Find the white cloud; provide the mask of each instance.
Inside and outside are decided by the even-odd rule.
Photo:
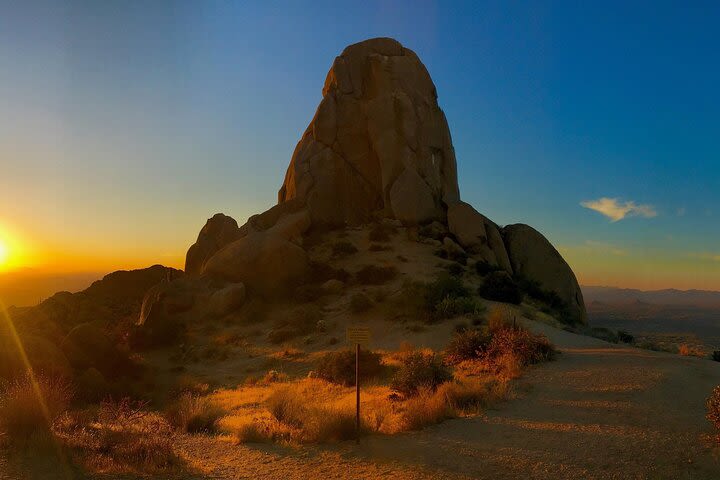
[[[650,205],[639,205],[632,201],[621,202],[618,198],[611,198],[603,197],[597,200],[584,201],[580,203],[581,206],[598,212],[610,218],[613,223],[628,217],[637,216],[648,218],[656,217],[658,214],[654,207]]]

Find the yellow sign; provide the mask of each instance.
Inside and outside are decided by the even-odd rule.
[[[371,333],[369,327],[347,327],[346,336],[348,343],[366,345],[370,343],[371,337]]]

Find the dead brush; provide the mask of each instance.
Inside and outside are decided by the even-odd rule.
[[[65,445],[72,449],[89,470],[107,473],[123,473],[132,472],[144,474],[166,473],[178,467],[182,463],[174,452],[172,430],[166,421],[156,413],[148,411],[146,402],[134,401],[126,398],[118,401],[106,400],[99,407],[65,414],[56,423],[55,429]]]

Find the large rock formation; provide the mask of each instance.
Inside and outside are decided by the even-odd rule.
[[[306,205],[314,223],[339,225],[364,223],[376,214],[394,217],[410,225],[444,217],[446,206],[459,199],[455,155],[446,119],[438,105],[436,89],[426,69],[415,53],[390,38],[376,38],[349,46],[335,59],[325,81],[322,100],[313,119],[296,147],[279,194],[279,203],[295,199]]]
[[[581,293],[573,272],[544,236],[529,227],[516,225],[502,229],[459,198],[455,153],[446,119],[437,102],[437,92],[428,72],[415,53],[390,38],[376,38],[349,46],[334,60],[323,87],[323,99],[294,152],[278,195],[278,204],[265,212],[251,217],[240,228],[232,218],[219,214],[210,219],[187,254],[186,272],[226,282],[242,282],[251,294],[270,295],[300,281],[308,270],[308,258],[303,246],[303,235],[312,227],[355,225],[386,218],[393,218],[432,237],[424,240],[452,250],[455,257],[471,256],[511,275],[538,282],[544,290],[555,292],[566,305],[570,321],[585,322],[586,316]]]
[[[572,270],[559,253],[546,238],[532,227],[522,224],[507,225],[503,230],[504,238],[514,272],[540,284],[545,289],[555,292],[566,305],[571,322],[586,323],[587,316],[582,293],[575,276]]]

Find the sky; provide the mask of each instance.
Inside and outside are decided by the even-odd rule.
[[[356,2],[103,1],[16,2],[0,0],[0,242],[8,256],[0,269],[68,273],[136,268],[161,263],[182,268],[186,251],[209,216],[222,211],[241,222],[274,204],[293,150],[319,102],[324,78],[335,56],[348,44],[378,36],[391,36],[418,53],[433,78],[452,133],[457,156],[461,197],[499,224],[526,223],[538,229],[560,250],[583,284],[641,288],[720,289],[720,64],[719,3],[711,2],[537,2],[362,1]]]

